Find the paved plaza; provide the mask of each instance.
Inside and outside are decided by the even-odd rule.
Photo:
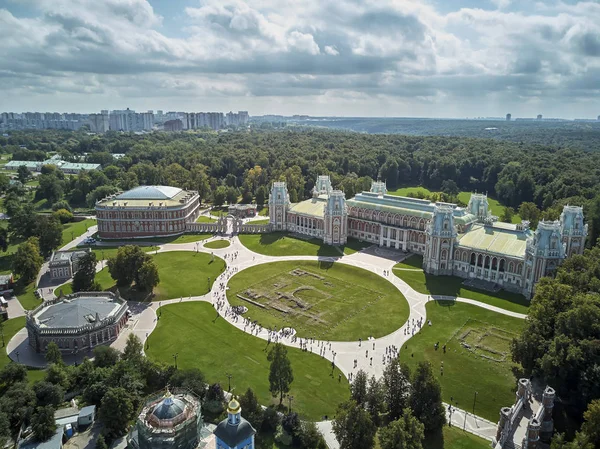
[[[242,245],[236,236],[228,237],[231,246],[221,249],[208,249],[194,242],[181,244],[164,244],[159,247],[158,252],[185,251],[212,253],[226,261],[228,267],[214,282],[211,292],[202,296],[182,297],[159,302],[143,303],[130,302],[132,316],[125,329],[111,346],[123,350],[129,333],[135,333],[144,343],[157,324],[156,310],[164,305],[187,301],[204,301],[212,303],[224,319],[237,328],[265,340],[276,340],[288,346],[300,347],[303,342],[309,350],[333,362],[350,379],[361,369],[371,376],[381,377],[391,347],[401,351],[403,346],[419,329],[418,323],[426,324],[426,302],[447,297],[437,298],[416,292],[392,272],[393,266],[407,256],[403,252],[371,247],[351,255],[335,257],[301,256],[266,256],[252,252]],[[410,307],[410,314],[407,322],[397,330],[381,338],[371,340],[367,334],[359,341],[341,341],[329,342],[301,339],[273,334],[269,330],[248,326],[232,312],[221,284],[226,285],[233,275],[247,268],[271,262],[309,260],[341,263],[364,269],[376,274],[391,282],[404,296]],[[452,424],[488,439],[495,435],[495,424],[467,413],[466,421],[464,411],[455,408],[451,417]],[[26,331],[22,330],[8,343],[7,352],[15,362],[19,351],[19,362],[29,365],[39,367],[44,365],[43,356],[27,349]],[[524,319],[526,315],[516,313],[466,298],[455,298],[456,301],[471,304],[513,317]],[[51,287],[45,286],[44,298],[51,297]],[[72,248],[83,239],[85,235],[67,245]],[[224,238],[219,236],[208,239],[203,242]],[[102,267],[104,261],[99,261],[98,270]],[[327,432],[327,425],[322,423],[323,430]],[[113,247],[120,242],[110,242]]]

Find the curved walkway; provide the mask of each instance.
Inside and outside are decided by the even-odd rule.
[[[221,284],[226,285],[233,275],[247,268],[271,262],[300,260],[336,262],[365,269],[381,276],[391,282],[405,297],[410,309],[408,321],[397,330],[383,337],[368,341],[368,335],[362,336],[363,342],[353,341],[347,342],[341,341],[329,342],[310,340],[307,344],[308,351],[319,354],[336,365],[348,378],[362,368],[369,376],[381,377],[385,368],[386,348],[395,347],[398,351],[419,329],[417,322],[426,323],[426,303],[431,300],[453,300],[473,305],[516,318],[525,319],[526,315],[510,311],[470,299],[462,298],[432,296],[416,292],[405,282],[393,274],[393,266],[405,257],[403,255],[373,247],[352,254],[333,257],[309,256],[268,256],[256,253],[245,247],[237,237],[214,236],[201,242],[227,238],[231,244],[227,248],[217,249],[205,248],[195,242],[180,244],[161,244],[157,252],[186,251],[212,253],[224,259],[227,263],[226,271],[215,280],[210,292],[202,296],[183,297],[160,302],[144,303],[130,303],[133,314],[126,328],[111,345],[117,349],[123,350],[129,333],[134,333],[145,343],[150,333],[155,329],[157,322],[156,310],[161,306],[180,302],[197,301],[210,302],[214,307],[220,301],[219,314],[231,324],[241,330],[264,340],[270,339],[271,335],[267,329],[254,329],[245,325],[242,316],[236,320],[236,314],[227,313],[230,307]],[[22,329],[7,345],[7,352],[11,359],[32,366],[44,366],[44,361],[28,350],[26,329]],[[481,430],[480,423],[486,421],[473,415],[468,421],[467,430],[477,433],[476,429]],[[282,337],[277,340],[285,345],[299,348],[303,339],[294,340],[290,337]],[[456,413],[451,419],[454,423],[461,413]],[[99,261],[97,271],[103,266],[103,261]],[[359,361],[356,368],[353,360]],[[20,357],[16,355],[18,350]]]

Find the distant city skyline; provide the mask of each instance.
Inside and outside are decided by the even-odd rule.
[[[353,117],[431,117],[444,118],[503,117],[509,112],[513,117],[596,118],[600,112],[597,99],[600,94],[600,7],[599,1],[555,0],[520,2],[512,0],[356,0],[316,1],[270,0],[64,0],[0,1],[0,82],[3,87],[3,111],[55,111],[81,113],[128,107],[135,110],[206,111],[248,110],[253,116],[266,114]]]

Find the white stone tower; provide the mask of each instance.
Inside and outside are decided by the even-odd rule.
[[[454,245],[457,233],[454,223],[453,210],[450,206],[443,204],[436,204],[433,215],[426,228],[426,247],[423,259],[423,268],[425,272],[436,275],[452,275]]]
[[[312,191],[313,197],[317,197],[321,195],[325,195],[329,196],[333,190],[331,182],[329,175],[319,175],[316,183]]]
[[[468,209],[471,214],[476,216],[481,223],[490,215],[489,210],[489,205],[486,194],[482,194],[472,193],[468,205]]]
[[[568,257],[574,254],[582,254],[583,252],[588,231],[588,225],[584,223],[583,208],[578,206],[573,206],[565,205],[560,217],[560,226],[562,238],[562,241],[565,245],[565,252],[567,257]]]
[[[274,182],[272,186],[268,201],[270,222],[273,230],[286,230],[287,211],[290,205],[289,193],[285,182]]]
[[[524,277],[523,294],[530,299],[534,292],[534,287],[540,278],[552,274],[555,270],[565,258],[565,245],[562,240],[561,229],[561,222],[557,221],[540,221],[533,236],[527,239],[525,257],[524,272]]]
[[[324,216],[324,224],[325,228],[324,233],[324,243],[331,245],[342,245],[346,244],[348,231],[347,228],[347,209],[345,195],[343,191],[339,190],[332,190],[325,205]]]

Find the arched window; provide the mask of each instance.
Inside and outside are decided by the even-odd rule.
[[[477,265],[479,266],[483,266],[483,257],[480,253],[480,255],[478,255],[478,261]]]
[[[470,263],[471,265],[475,265],[476,263],[476,257],[475,253],[471,253],[471,258]]]
[[[505,270],[505,261],[504,259],[500,259],[499,270],[500,272],[504,272]]]
[[[445,250],[442,250],[441,255],[441,260],[446,260],[447,258],[447,250],[443,249]]]
[[[492,270],[496,270],[497,266],[497,258],[495,257],[493,258],[492,259]]]
[[[490,264],[490,257],[488,256],[486,256],[485,261],[485,268],[489,268]]]

